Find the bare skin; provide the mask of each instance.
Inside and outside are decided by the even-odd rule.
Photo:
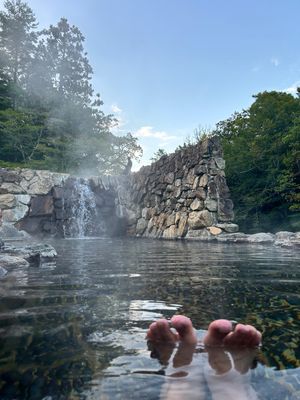
[[[214,400],[220,400],[232,398],[239,400],[247,400],[258,399],[246,378],[246,374],[252,366],[257,352],[257,347],[261,342],[261,333],[252,326],[248,325],[238,324],[234,327],[230,321],[224,319],[216,320],[211,323],[203,340],[206,355],[203,376],[199,373],[198,365],[200,358],[196,359],[195,354],[197,343],[197,336],[190,319],[181,315],[174,315],[170,321],[162,319],[151,324],[147,333],[147,338],[152,350],[152,355],[160,360],[161,364],[168,366],[166,372],[167,376],[175,379],[168,382],[161,398],[174,400],[183,396],[182,389],[187,392],[183,395],[187,399],[205,399],[205,392],[203,388],[206,381]],[[198,370],[196,379],[191,377]],[[173,355],[175,347],[177,351]]]

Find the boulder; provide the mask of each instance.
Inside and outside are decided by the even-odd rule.
[[[216,236],[222,233],[222,229],[219,228],[215,226],[212,226],[207,228],[212,235]]]
[[[212,212],[211,214],[208,210],[205,210],[201,211],[195,211],[190,213],[188,219],[188,224],[191,230],[194,230],[213,225],[215,221]]]
[[[2,254],[1,252],[0,257],[0,262],[3,269],[6,270],[12,267],[25,267],[29,266],[29,262],[26,260],[21,256],[16,256],[8,254]]]
[[[209,241],[214,239],[215,237],[206,229],[199,229],[195,230],[189,229],[187,233],[186,238],[191,239],[196,239],[204,241]]]

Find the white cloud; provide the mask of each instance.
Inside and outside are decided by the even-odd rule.
[[[118,114],[122,113],[122,109],[116,104],[112,104],[111,107],[111,111],[114,113]]]
[[[277,67],[279,66],[279,59],[275,57],[273,57],[273,59],[272,57],[270,61],[272,65],[273,64],[276,68]]]
[[[300,87],[300,81],[297,81],[295,82],[289,87],[283,90],[284,92],[294,95],[297,93],[297,87]]]
[[[164,142],[167,141],[172,140],[176,138],[176,136],[169,135],[167,132],[163,131],[155,131],[153,127],[149,126],[143,126],[134,133],[136,137],[143,138],[155,138],[159,140]]]

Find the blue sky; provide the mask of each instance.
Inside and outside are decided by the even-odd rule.
[[[104,112],[114,112],[120,121],[119,134],[129,131],[138,136],[144,149],[143,165],[159,147],[171,152],[200,126],[213,128],[217,122],[228,117],[235,111],[240,111],[251,104],[253,94],[266,90],[287,90],[292,92],[300,82],[300,26],[299,22],[300,0],[124,0],[27,0],[34,11],[41,29],[55,23],[62,17],[66,17],[70,23],[79,27],[86,39],[85,45],[94,73],[93,83],[96,91],[100,93],[104,103]],[[1,9],[4,3],[0,0]]]

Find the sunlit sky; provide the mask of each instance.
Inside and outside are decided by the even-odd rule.
[[[266,90],[286,90],[293,92],[300,83],[300,26],[299,22],[300,0],[63,0],[27,0],[29,5],[35,13],[41,29],[57,22],[62,17],[66,17],[71,24],[77,25],[86,38],[85,45],[94,73],[93,82],[95,90],[101,94],[105,112],[114,112],[120,121],[119,134],[131,132],[138,137],[144,150],[144,156],[139,166],[146,163],[158,148],[163,148],[168,152],[172,151],[186,139],[199,125],[211,129],[219,121],[229,117],[235,111],[240,111],[251,104],[253,94]],[[4,2],[0,0],[1,9]]]

